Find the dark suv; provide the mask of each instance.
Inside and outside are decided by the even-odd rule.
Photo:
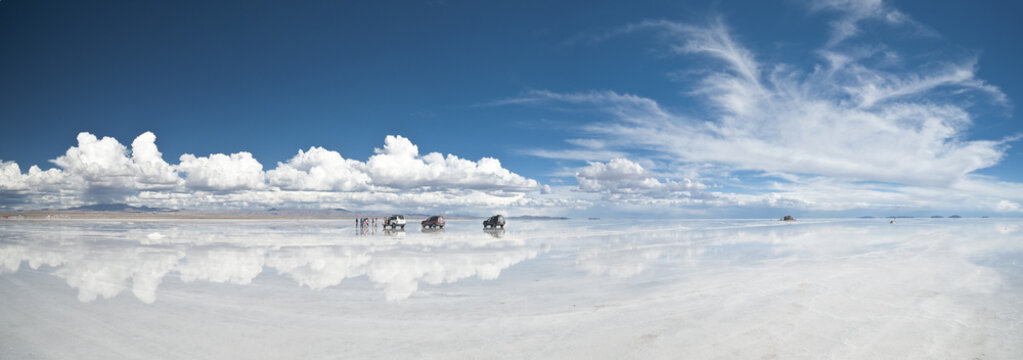
[[[505,218],[501,215],[495,215],[483,221],[484,228],[495,228],[499,227],[503,229],[505,223]]]
[[[432,216],[421,222],[423,228],[432,228],[436,227],[443,228],[445,224],[445,222],[442,216],[436,215],[438,216]]]

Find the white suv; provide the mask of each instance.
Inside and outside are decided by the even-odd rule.
[[[392,215],[385,219],[383,223],[383,228],[387,228],[389,225],[393,229],[400,227],[401,229],[405,229],[404,228],[406,221],[403,215]]]

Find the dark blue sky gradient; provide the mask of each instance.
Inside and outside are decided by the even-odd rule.
[[[585,39],[643,19],[666,19],[705,24],[711,16],[723,15],[739,40],[765,62],[784,62],[807,68],[820,60],[806,55],[827,40],[826,19],[788,1],[710,2],[470,2],[313,1],[298,3],[259,1],[172,1],[51,2],[7,0],[0,3],[0,159],[49,168],[48,162],[74,144],[78,131],[113,137],[127,145],[143,131],[153,131],[166,160],[174,164],[182,153],[201,155],[250,151],[267,169],[312,145],[339,151],[345,157],[365,160],[389,133],[407,136],[425,152],[437,151],[475,160],[487,155],[499,158],[512,172],[539,179],[557,167],[557,162],[524,155],[522,149],[559,147],[565,138],[574,137],[572,125],[597,120],[584,114],[565,114],[528,107],[477,106],[540,88],[561,92],[609,90],[657,99],[666,107],[687,113],[700,112],[700,105],[685,95],[686,85],[668,80],[667,73],[685,69],[705,59],[663,56],[650,36],[621,36],[596,44]],[[942,36],[925,46],[941,44],[954,52],[979,55],[979,77],[1000,88],[1012,100],[1023,98],[1019,16],[1020,6],[1004,2],[935,3],[930,1],[907,1],[893,4]],[[1011,108],[977,107],[970,138],[997,139],[1023,130]],[[1018,146],[1001,165],[981,172],[1009,180],[1022,181],[1023,154]]]

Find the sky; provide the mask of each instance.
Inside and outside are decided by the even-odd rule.
[[[0,1],[0,210],[25,210],[111,203],[183,209],[339,208],[367,211],[486,215],[494,213],[586,217],[732,217],[904,215],[1019,216],[1023,210],[1023,128],[1014,103],[1023,96],[1023,52],[1018,44],[1020,5],[1009,2],[959,2],[847,0],[766,1],[362,2],[175,1],[44,2]]]

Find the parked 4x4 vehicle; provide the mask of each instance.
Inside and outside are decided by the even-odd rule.
[[[437,216],[432,216],[421,222],[423,228],[428,228],[426,227],[432,228],[436,227],[443,228],[445,224],[445,222],[442,216],[436,215]]]
[[[499,227],[503,229],[505,223],[505,218],[501,215],[495,215],[483,221],[484,228],[495,228]]]
[[[387,228],[389,226],[393,229],[400,227],[401,229],[405,229],[404,228],[406,221],[403,215],[394,214],[390,216],[383,221],[383,228]]]

